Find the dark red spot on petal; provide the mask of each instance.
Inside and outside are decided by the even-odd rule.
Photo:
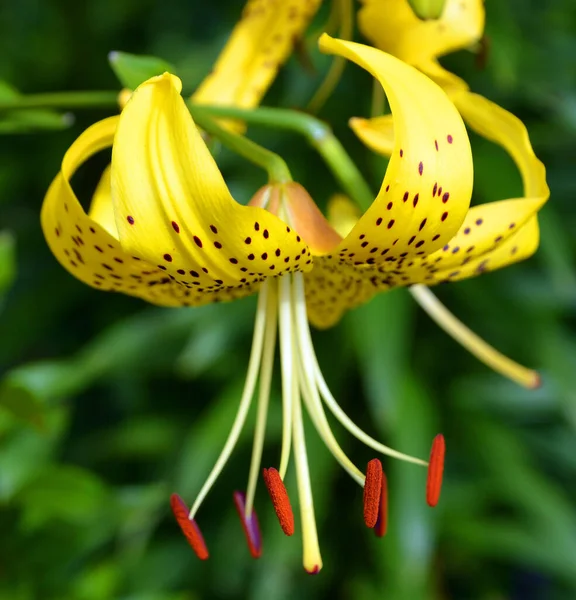
[[[173,228],[176,233],[179,233],[180,231],[179,225],[174,221],[172,221],[171,224]]]
[[[131,216],[127,216],[127,220],[129,224],[133,225],[135,221],[133,217]]]
[[[202,248],[202,242],[199,237],[195,236],[193,236],[193,239],[197,246],[201,248]]]

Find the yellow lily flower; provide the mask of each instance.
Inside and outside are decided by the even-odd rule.
[[[283,64],[292,52],[294,45],[308,25],[320,6],[322,0],[299,0],[288,2],[271,2],[267,0],[248,0],[241,19],[234,29],[226,45],[215,64],[212,72],[200,85],[193,95],[192,100],[199,104],[213,104],[249,108],[257,106],[276,75],[279,67]]]
[[[343,313],[381,291],[412,283],[422,272],[439,277],[425,257],[435,256],[458,232],[467,212],[472,188],[472,161],[468,137],[457,110],[436,84],[399,60],[373,48],[322,36],[321,49],[346,57],[371,72],[383,85],[393,109],[397,134],[395,149],[380,191],[373,204],[343,239],[327,222],[303,188],[296,183],[270,184],[257,193],[248,207],[235,203],[181,96],[181,81],[170,73],[150,79],[137,89],[120,116],[106,119],[87,129],[68,149],[59,172],[46,196],[41,215],[43,232],[54,255],[69,272],[92,287],[136,296],[160,306],[190,306],[259,294],[252,348],[244,391],[231,432],[214,467],[190,511],[177,494],[172,497],[173,512],[200,559],[209,554],[194,517],[238,441],[259,379],[258,414],[247,492],[233,495],[252,556],[261,556],[261,540],[253,505],[262,452],[277,330],[281,355],[283,415],[282,449],[278,468],[265,469],[264,478],[284,532],[290,535],[295,531],[292,510],[283,482],[292,452],[295,460],[303,540],[303,565],[309,573],[318,573],[322,564],[316,528],[303,425],[302,402],[323,441],[347,473],[364,488],[364,521],[379,535],[385,534],[387,493],[380,460],[370,461],[365,475],[342,451],[328,423],[324,407],[355,437],[379,453],[428,467],[426,498],[431,507],[439,500],[444,454],[443,436],[435,438],[429,463],[385,446],[360,429],[339,406],[323,378],[312,344],[308,321],[323,328],[334,324]],[[87,215],[69,185],[73,174],[90,156],[112,145],[112,162],[102,179]],[[451,198],[447,204],[432,188],[440,183]]]
[[[482,37],[485,17],[483,0],[447,0],[440,19],[422,21],[414,13],[407,0],[364,0],[358,16],[361,31],[376,47],[395,55],[423,72],[441,86],[457,108],[467,125],[477,133],[503,147],[514,160],[521,174],[524,189],[522,198],[499,201],[472,207],[454,239],[435,254],[413,267],[420,270],[411,283],[430,285],[439,281],[454,281],[501,268],[530,257],[537,249],[539,241],[537,213],[550,196],[544,166],[535,156],[525,126],[517,117],[482,96],[472,93],[465,82],[441,67],[436,58],[446,53],[474,45]],[[493,368],[527,387],[536,387],[540,381],[537,374],[521,367],[496,351],[469,330],[444,308],[431,292],[420,284],[410,288],[417,301],[437,322],[470,351]],[[395,145],[396,126],[392,114],[369,119],[351,118],[350,125],[361,140],[374,151],[385,156],[391,156]],[[449,204],[449,195],[441,181],[433,190],[434,195]]]

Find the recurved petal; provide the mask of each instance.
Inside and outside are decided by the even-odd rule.
[[[309,249],[298,235],[280,219],[261,208],[240,205],[234,201],[180,94],[180,79],[166,74],[151,79],[138,88],[120,116],[112,154],[112,194],[117,228],[122,247],[129,253],[158,266],[178,284],[186,285],[192,275],[201,288],[213,294],[216,290],[242,288],[285,271],[311,269]]]
[[[458,230],[468,209],[472,187],[472,160],[469,140],[461,118],[453,104],[439,87],[412,67],[379,50],[358,44],[336,40],[324,35],[320,41],[323,50],[345,56],[371,72],[382,84],[387,94],[394,120],[394,148],[382,186],[376,199],[335,252],[342,262],[356,266],[380,264],[390,265],[392,259],[427,255],[442,247]]]
[[[468,47],[480,39],[484,28],[485,14],[483,0],[446,0],[443,13],[438,20],[422,20],[417,17],[409,4],[408,0],[363,0],[363,6],[358,15],[359,27],[361,31],[372,44],[410,64],[418,66],[420,62],[457,50]]]
[[[461,90],[450,94],[452,99],[468,126],[482,136],[502,146],[512,157],[521,173],[525,197],[539,198],[542,204],[548,199],[550,193],[546,180],[545,168],[541,161],[536,157],[532,148],[527,130],[521,120],[508,111],[480,95]]]
[[[394,136],[394,120],[392,114],[366,119],[358,117],[353,117],[349,120],[349,124],[353,131],[366,146],[377,153],[388,157],[392,155],[395,143]]]
[[[428,285],[449,279],[460,279],[482,273],[488,264],[502,266],[516,262],[530,255],[535,251],[538,241],[538,226],[534,222],[536,213],[543,203],[538,198],[524,198],[488,203],[471,208],[460,230],[453,239],[440,250],[420,261],[399,265],[399,269],[410,278],[409,283],[424,283]],[[497,262],[492,260],[494,256],[498,256]],[[503,262],[506,257],[508,262]]]
[[[111,168],[109,164],[103,173],[93,196],[88,215],[91,219],[97,223],[112,236],[118,240],[118,235],[115,220],[111,194]]]
[[[227,290],[202,288],[198,280],[201,275],[190,272],[187,281],[178,284],[166,274],[164,267],[149,263],[138,256],[125,252],[118,241],[115,230],[109,221],[111,200],[108,174],[104,172],[91,205],[97,219],[87,215],[78,201],[70,185],[70,179],[78,168],[93,154],[111,145],[119,117],[111,117],[90,127],[75,141],[64,156],[62,168],[48,190],[41,210],[41,223],[44,234],[51,250],[59,262],[73,275],[88,285],[101,290],[120,292],[141,298],[152,303],[166,306],[197,305],[219,300],[230,300],[256,291],[258,284]]]
[[[508,237],[500,243],[496,244],[492,250],[483,255],[470,257],[470,261],[464,260],[460,266],[448,268],[440,262],[441,270],[434,274],[434,281],[455,281],[479,275],[488,271],[493,271],[527,259],[537,250],[539,242],[539,229],[537,216],[533,215],[514,235]]]
[[[321,0],[296,0],[275,2],[268,0],[249,0],[245,7],[242,18],[236,26],[215,65],[213,71],[203,82],[192,97],[195,103],[227,105],[248,108],[257,106],[275,77],[279,67],[286,61],[292,51],[295,42],[303,33],[321,4]]]

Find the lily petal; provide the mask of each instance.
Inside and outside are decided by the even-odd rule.
[[[248,108],[257,106],[276,75],[278,68],[285,62],[292,51],[295,42],[303,33],[321,4],[321,0],[291,0],[291,2],[271,2],[267,0],[249,0],[244,10],[243,16],[234,29],[212,72],[202,83],[191,98],[194,102],[200,104],[215,104]]]
[[[321,49],[344,56],[371,72],[381,83],[387,94],[394,119],[395,140],[394,148],[382,186],[376,199],[335,252],[342,262],[355,266],[381,264],[389,266],[391,256],[402,257],[428,254],[443,246],[458,230],[469,207],[473,179],[471,149],[464,125],[455,107],[439,87],[415,69],[395,58],[371,47],[333,39],[324,34],[320,40]]]
[[[533,255],[539,245],[539,229],[537,217],[533,216],[514,235],[507,238],[496,246],[493,250],[483,255],[474,257],[459,267],[447,269],[441,264],[443,268],[434,274],[437,281],[455,281],[479,275],[489,271],[493,271],[523,260]]]
[[[359,29],[372,44],[410,64],[420,68],[422,63],[450,52],[468,47],[480,39],[484,30],[485,14],[483,0],[446,0],[443,12],[438,20],[422,20],[417,17],[407,0],[363,0],[363,5],[358,15]]]
[[[548,198],[550,193],[546,180],[545,168],[541,161],[534,154],[526,127],[515,115],[480,95],[465,91],[460,91],[449,94],[468,126],[483,137],[500,145],[508,152],[515,162],[521,174],[524,188],[524,195],[528,197],[539,198],[542,205]]]
[[[310,251],[298,235],[280,219],[261,208],[240,205],[232,198],[216,164],[201,137],[180,94],[181,82],[175,76],[165,74],[149,80],[139,87],[121,114],[114,142],[112,160],[112,195],[119,238],[125,251],[158,266],[179,285],[189,284],[192,278],[204,290],[240,289],[286,271],[311,269]]]
[[[357,117],[350,118],[349,123],[350,127],[358,137],[368,148],[377,153],[388,157],[392,155],[395,146],[394,133],[394,117],[389,113],[388,115],[381,116],[368,119]]]
[[[447,280],[457,280],[483,273],[490,264],[490,270],[514,263],[531,255],[537,248],[539,236],[536,213],[542,205],[542,200],[529,198],[499,201],[481,205],[471,208],[462,227],[456,236],[440,250],[420,261],[416,261],[398,266],[401,274],[409,277],[409,283],[424,283],[428,285]]]
[[[118,234],[116,226],[111,194],[111,167],[109,164],[103,173],[93,196],[88,215],[91,219],[97,223],[113,237],[118,240]]]

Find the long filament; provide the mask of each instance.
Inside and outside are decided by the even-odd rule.
[[[273,370],[277,328],[277,284],[275,280],[270,280],[269,285],[266,315],[265,334],[261,367],[256,421],[251,461],[245,503],[245,517],[248,518],[252,513],[253,503],[259,475],[265,435],[265,431]]]
[[[502,354],[473,332],[450,312],[433,293],[430,289],[423,285],[414,285],[409,288],[412,295],[417,302],[438,325],[479,360],[497,372],[524,387],[534,389],[540,386],[540,377],[538,373],[521,365]]]
[[[305,312],[304,285],[301,276],[298,280],[295,275],[297,293],[302,299],[299,306],[300,313],[300,348],[305,357],[304,362],[313,373],[314,384],[318,386],[319,391],[326,404],[338,421],[355,437],[368,446],[383,454],[402,460],[425,466],[429,464],[425,461],[399,452],[375,440],[356,425],[346,414],[337,403],[330,391],[322,375],[314,349]]]
[[[297,375],[294,363],[293,340],[290,289],[290,276],[287,275],[280,279],[278,301],[281,363],[283,420],[282,433],[282,442],[279,472],[282,479],[284,479],[286,472],[290,455],[292,431],[292,403],[294,396],[295,379]]]
[[[308,330],[308,325],[302,275],[297,272],[294,276],[294,301],[295,323],[297,335],[299,352],[299,362],[301,370],[300,383],[305,404],[317,430],[326,445],[336,459],[355,481],[363,487],[365,478],[362,473],[350,460],[339,445],[332,432],[326,417],[316,385],[314,374],[314,365],[313,358],[310,354],[309,346],[306,342],[306,336],[303,330]]]
[[[247,375],[241,399],[234,422],[225,444],[213,468],[201,489],[190,511],[189,518],[193,520],[197,511],[227,462],[237,442],[248,412],[254,392],[261,362],[266,320],[268,291],[268,282],[265,281],[260,288],[252,345]]]

